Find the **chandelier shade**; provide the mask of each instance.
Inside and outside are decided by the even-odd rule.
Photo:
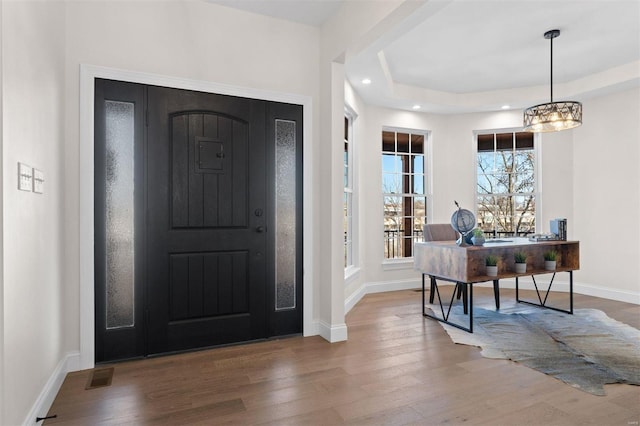
[[[553,102],[536,105],[525,109],[523,121],[525,131],[536,132],[548,132],[565,130],[577,127],[582,124],[582,104],[574,101],[564,101],[562,102]]]
[[[548,132],[565,130],[577,127],[582,124],[582,103],[573,101],[567,101],[553,102],[553,39],[560,35],[560,30],[555,29],[545,32],[544,37],[550,40],[551,49],[550,74],[550,102],[533,106],[524,110],[523,115],[523,125],[525,131],[534,132]]]

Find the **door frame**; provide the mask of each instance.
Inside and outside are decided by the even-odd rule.
[[[94,258],[94,80],[99,78],[182,89],[286,103],[303,105],[303,194],[313,194],[314,182],[313,166],[311,157],[312,147],[312,98],[308,96],[284,93],[203,81],[91,65],[80,64],[80,91],[79,180],[80,192],[79,196],[80,224],[79,240],[80,280],[80,369],[89,369],[95,367],[95,336],[94,273],[95,269]],[[303,336],[319,335],[319,330],[313,319],[314,268],[313,197],[306,195],[303,199],[303,296]]]

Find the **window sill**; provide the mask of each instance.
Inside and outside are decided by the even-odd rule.
[[[391,259],[383,261],[382,266],[383,270],[387,271],[388,270],[400,270],[413,269],[414,261],[413,257],[409,258],[397,259]]]

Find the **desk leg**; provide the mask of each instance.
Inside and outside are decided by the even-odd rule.
[[[423,316],[425,313],[425,275],[423,272],[422,277],[422,310]]]
[[[499,310],[500,308],[500,303],[499,284],[499,280],[493,280],[494,297],[495,299],[496,309]]]
[[[516,298],[516,302],[518,302],[520,301],[519,296],[519,277],[516,276],[515,279],[515,288]]]
[[[441,317],[438,317],[435,310],[433,314],[427,312],[425,305],[425,292],[426,288],[425,277],[426,274],[422,274],[422,290],[423,316],[431,318],[468,332],[473,332],[473,327],[472,323],[473,317],[472,308],[473,299],[472,288],[473,290],[472,284],[455,282],[448,305],[444,305],[442,300],[436,279],[432,276],[430,276],[430,280],[433,290],[431,295],[432,297],[437,293],[438,302],[440,309]],[[464,313],[469,315],[469,326],[468,328],[463,325],[455,323],[449,321],[449,316],[459,289],[458,285],[462,289]],[[445,313],[445,307],[447,308]]]
[[[436,279],[432,276],[430,276],[430,288],[429,303],[432,304],[434,303],[434,299],[436,288]]]
[[[573,314],[573,270],[569,271],[570,283],[570,314]]]
[[[469,286],[469,332],[473,334],[473,285],[474,284],[470,283],[469,284],[464,284],[466,289],[467,285]]]
[[[458,286],[458,293],[462,293],[463,303],[463,310],[464,314],[468,314],[468,294],[467,285],[471,285],[470,284],[464,283],[457,283],[456,286]]]
[[[568,271],[570,280],[569,303],[569,309],[567,310],[556,308],[551,306],[547,306],[547,300],[551,290],[556,274],[554,271],[553,274],[546,290],[544,300],[541,296],[541,290],[544,291],[545,290],[539,288],[536,280],[534,275],[531,275],[534,286],[536,294],[538,298],[538,303],[531,302],[526,300],[520,300],[517,291],[516,296],[517,302],[545,308],[569,314],[573,314],[573,270]],[[516,291],[518,282],[516,276]]]

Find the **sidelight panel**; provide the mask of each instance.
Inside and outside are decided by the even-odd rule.
[[[106,328],[110,329],[134,326],[134,187],[134,118],[135,103],[104,100],[106,139],[105,178],[106,209],[105,213],[106,255]]]
[[[292,309],[296,308],[296,186],[296,122],[276,119],[275,124],[275,181],[276,195],[275,200],[276,210],[276,250],[275,254],[276,264],[276,289],[275,306],[276,310]]]

